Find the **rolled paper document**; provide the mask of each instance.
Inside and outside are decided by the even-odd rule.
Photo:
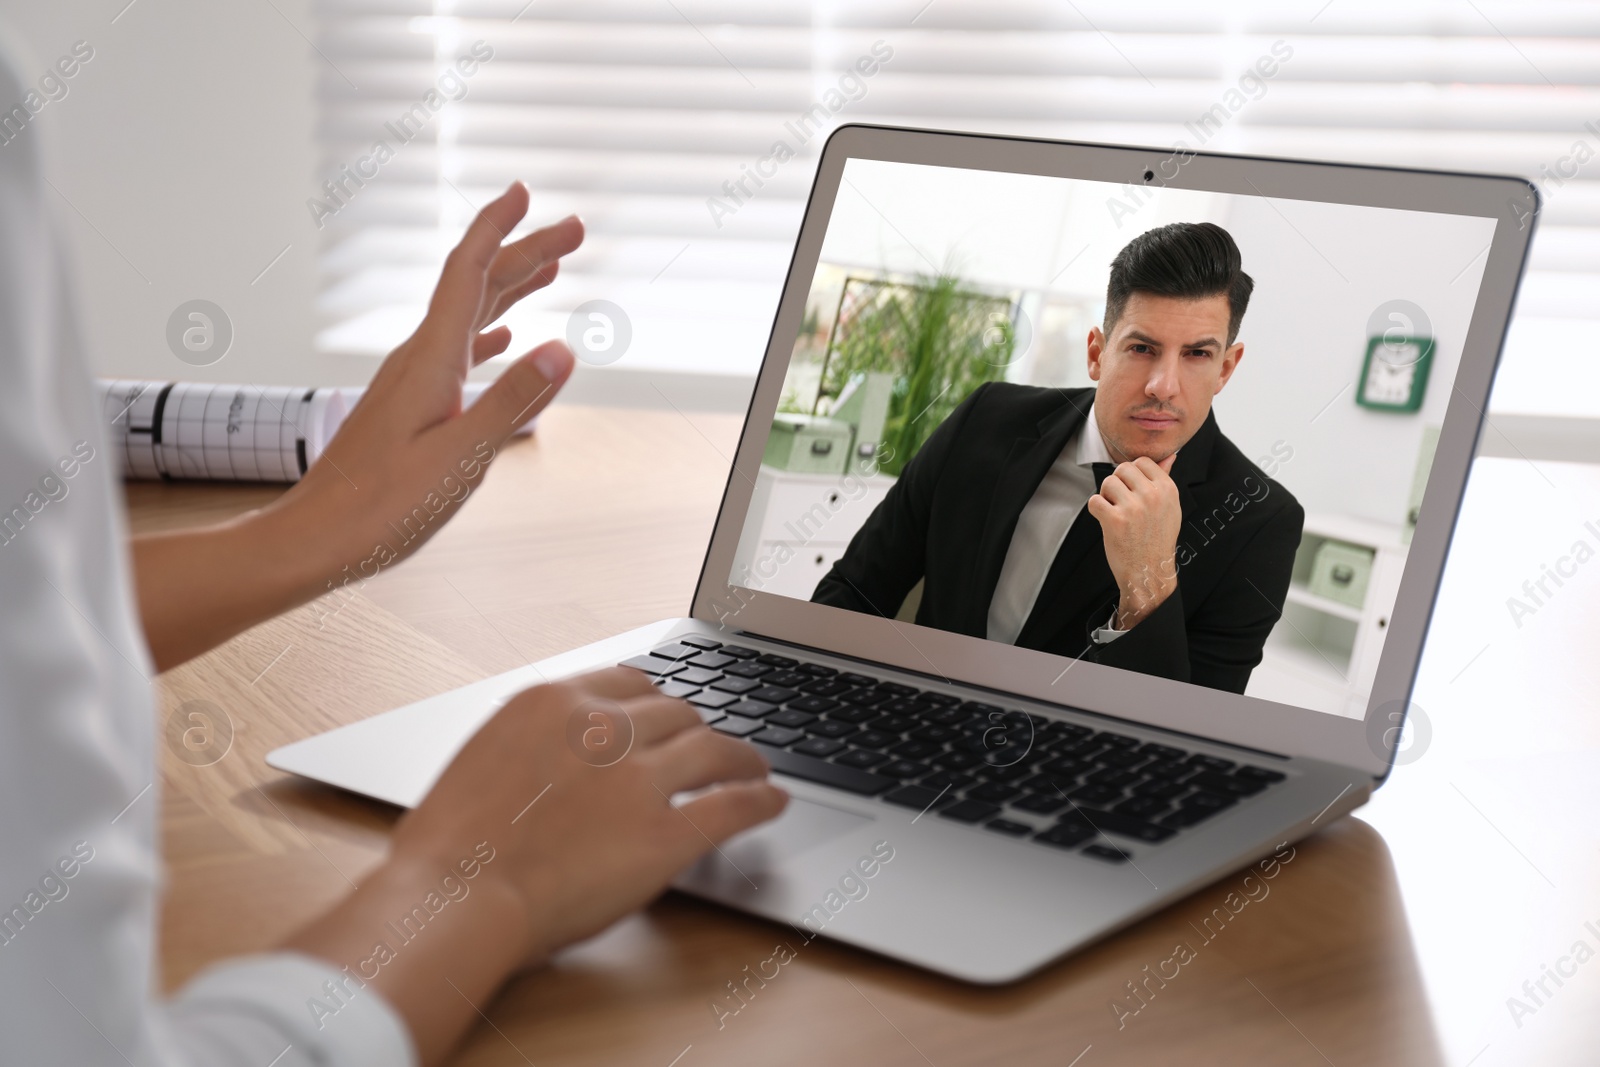
[[[365,390],[358,387],[298,387],[214,384],[120,379],[98,379],[108,444],[119,461],[125,480],[210,480],[296,482],[316,461]],[[463,394],[467,405],[473,404],[489,383],[468,383]],[[516,433],[531,432],[535,420],[530,418]]]

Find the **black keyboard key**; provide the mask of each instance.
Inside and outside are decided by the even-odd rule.
[[[749,695],[752,699],[757,699],[772,703],[783,704],[795,698],[799,695],[797,691],[781,687],[765,685],[760,688],[752,691]]]
[[[857,689],[842,695],[841,699],[850,704],[863,707],[873,707],[890,699],[890,695],[873,688],[871,689]]]
[[[967,751],[949,751],[934,757],[931,762],[940,767],[950,771],[957,771],[966,770],[982,763],[981,757],[974,753]]]
[[[973,715],[988,717],[990,715],[1002,716],[1005,709],[989,704],[972,701],[968,701],[959,706]]]
[[[805,727],[807,733],[816,736],[835,738],[845,737],[858,731],[857,727],[848,723],[825,719],[814,722]]]
[[[1039,765],[1039,771],[1067,777],[1076,777],[1092,770],[1095,765],[1090,761],[1067,757],[1058,757],[1044,762]]]
[[[743,660],[755,659],[760,654],[757,650],[742,646],[732,645],[722,645],[718,650],[724,654]]]
[[[1220,773],[1232,770],[1235,764],[1231,761],[1217,757],[1202,755],[1193,755],[1188,758],[1187,762],[1191,765],[1206,770]]]
[[[1083,849],[1081,854],[1114,863],[1122,863],[1128,861],[1129,857],[1127,853],[1109,844],[1096,844]]]
[[[899,779],[913,779],[920,778],[930,773],[931,769],[926,764],[911,760],[901,759],[894,759],[887,763],[877,768],[878,773]]]
[[[1115,804],[1111,810],[1116,813],[1146,819],[1150,819],[1167,811],[1170,807],[1170,801],[1163,798],[1148,796],[1138,796]]]
[[[836,721],[858,725],[876,717],[877,713],[873,709],[854,707],[846,705],[826,713],[828,718]]]
[[[1188,807],[1180,805],[1176,811],[1159,817],[1157,821],[1160,825],[1174,829],[1183,829],[1194,825],[1226,809],[1227,805],[1221,808],[1209,807]]]
[[[796,671],[779,669],[768,675],[763,679],[766,684],[786,688],[796,689],[811,680],[809,676]]]
[[[692,667],[688,667],[672,676],[677,681],[693,685],[704,686],[721,679],[721,672]]]
[[[935,710],[927,713],[921,717],[925,722],[954,728],[972,718],[970,713],[959,707],[940,707]]]
[[[950,693],[924,692],[921,699],[939,707],[955,707],[963,703],[962,698]]]
[[[1105,768],[1086,775],[1084,781],[1089,784],[1104,785],[1120,790],[1141,780],[1141,776],[1137,772],[1120,770],[1113,768]]]
[[[1281,772],[1244,764],[1235,771],[1235,777],[1256,779],[1268,783],[1275,783],[1285,780],[1286,775]]]
[[[890,682],[879,682],[877,686],[880,690],[893,696],[908,697],[919,695],[919,691],[911,687],[902,684]]]
[[[902,697],[893,699],[880,706],[885,712],[899,715],[918,716],[933,710],[934,705],[928,704],[919,699]]]
[[[1022,837],[1027,836],[1033,832],[1033,828],[1027,824],[1004,819],[996,819],[985,824],[985,829],[1013,837]]]
[[[1001,782],[986,782],[980,785],[968,789],[965,794],[968,798],[993,803],[1005,803],[1022,794],[1022,790],[1015,786]]]
[[[776,726],[794,728],[802,727],[816,720],[816,716],[791,709],[787,709],[767,716],[765,721]]]
[[[1147,761],[1148,756],[1136,750],[1122,749],[1113,748],[1103,753],[1097,758],[1097,762],[1103,766],[1125,769],[1130,768]]]
[[[710,724],[713,730],[738,737],[745,737],[761,729],[763,725],[759,720],[745,718],[737,716],[726,716]]]
[[[1227,775],[1209,771],[1196,774],[1185,783],[1207,791],[1225,795],[1242,796],[1252,795],[1266,788],[1267,783],[1257,779]]]
[[[799,740],[804,736],[801,731],[779,726],[770,726],[753,735],[752,739],[769,745],[780,746],[786,746]]]
[[[861,795],[875,796],[897,785],[894,780],[834,762],[830,762],[781,748],[763,752],[773,771],[838,788]]]
[[[1169,782],[1177,780],[1195,772],[1195,768],[1185,763],[1174,761],[1159,760],[1139,767],[1140,773],[1149,779],[1158,779]]]
[[[731,677],[725,677],[713,684],[712,688],[725,692],[737,694],[743,694],[759,687],[761,683],[754,679]]]
[[[953,791],[961,790],[973,784],[977,780],[970,775],[940,771],[922,778],[920,784],[935,789],[943,789],[948,788]]]
[[[1091,762],[1099,755],[1108,749],[1094,739],[1081,742],[1051,748],[1052,755],[1060,758]]]
[[[839,680],[853,686],[860,687],[875,687],[877,684],[877,679],[856,673],[843,673],[838,676]]]
[[[972,772],[984,779],[994,781],[1019,781],[1033,776],[1036,772],[1035,765],[1025,759],[1013,764],[997,766],[981,759],[971,766]]]
[[[808,663],[802,663],[796,669],[803,673],[817,677],[826,678],[831,678],[839,673],[836,668],[820,664]]]
[[[623,661],[619,665],[643,671],[651,675],[661,677],[673,674],[684,669],[685,665],[680,662],[650,655],[639,655]]]
[[[824,737],[813,737],[792,746],[791,751],[821,758],[829,757],[841,751],[846,747],[844,742]]]
[[[662,646],[651,651],[651,655],[671,660],[683,660],[698,654],[703,650],[684,643],[675,643]]]
[[[1032,840],[1040,843],[1066,849],[1075,849],[1080,845],[1096,836],[1096,830],[1080,822],[1063,822],[1033,836]]]
[[[790,709],[815,714],[820,714],[841,706],[838,701],[830,698],[811,695],[806,695],[790,701],[787,706]]]
[[[864,769],[875,767],[889,760],[889,757],[881,753],[865,749],[856,748],[836,758],[834,762],[843,766]]]
[[[1180,807],[1188,809],[1204,810],[1214,812],[1233,806],[1236,802],[1235,797],[1206,792],[1199,792],[1180,800]]]
[[[883,801],[919,811],[927,810],[933,804],[945,806],[956,802],[949,792],[920,785],[902,785],[882,795]]]
[[[1089,804],[1096,804],[1109,803],[1123,795],[1120,789],[1097,784],[1081,786],[1068,792],[1068,798],[1074,801]]]
[[[755,718],[763,717],[775,711],[777,706],[769,703],[746,698],[733,705],[728,706],[725,710],[731,714],[738,714]]]
[[[773,672],[773,668],[754,662],[746,661],[725,669],[724,673],[731,676],[747,678],[759,678]]]
[[[926,724],[912,730],[909,735],[915,739],[937,744],[941,746],[953,740],[959,736],[958,732],[950,727],[934,724]]]
[[[690,704],[707,709],[723,709],[739,700],[738,695],[707,689],[687,698]]]
[[[700,687],[678,682],[668,679],[657,684],[658,690],[664,695],[674,698],[684,698],[692,696],[700,691]]]
[[[679,643],[705,650],[714,650],[722,647],[720,642],[712,639],[697,635],[692,635],[678,638]]]
[[[961,800],[942,809],[939,814],[943,817],[962,822],[975,823],[990,818],[999,813],[999,806],[972,800]]]
[[[852,744],[858,747],[884,750],[900,741],[899,736],[869,729],[852,736]]]
[[[1045,773],[1041,773],[1017,782],[1019,786],[1027,791],[1055,796],[1060,796],[1077,787],[1079,783],[1074,776]]]
[[[711,670],[718,670],[738,662],[735,658],[714,652],[703,652],[687,661],[691,666]]]
[[[1188,754],[1181,749],[1152,742],[1141,746],[1140,751],[1152,758],[1167,761],[1180,761],[1186,758]]]
[[[930,742],[912,739],[901,743],[890,749],[890,754],[904,759],[923,760],[942,752],[944,746]]]
[[[1148,780],[1129,787],[1128,792],[1136,797],[1147,797],[1169,801],[1188,792],[1190,787],[1184,783],[1177,783],[1160,780]]]
[[[1010,805],[1018,810],[1035,814],[1046,815],[1053,814],[1067,807],[1070,802],[1061,796],[1053,793],[1035,793],[1023,797]]]
[[[803,692],[820,697],[832,698],[851,691],[852,687],[846,683],[830,678],[812,680],[805,683],[799,687]]]
[[[1171,828],[1155,824],[1140,818],[1101,809],[1081,808],[1079,812],[1083,818],[1101,831],[1152,843],[1164,841],[1175,833]]]
[[[882,715],[868,724],[870,728],[889,733],[902,734],[918,725],[915,720],[903,716],[887,715]]]
[[[758,661],[768,666],[787,669],[795,667],[799,661],[795,659],[772,653],[758,655]]]
[[[1096,735],[1094,739],[1104,745],[1114,748],[1137,748],[1141,742],[1136,738],[1109,732],[1102,732]]]

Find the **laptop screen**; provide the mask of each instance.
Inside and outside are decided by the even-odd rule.
[[[1358,719],[1364,714],[1496,223],[1488,218],[1009,173],[850,158],[839,186],[732,567],[729,584]]]

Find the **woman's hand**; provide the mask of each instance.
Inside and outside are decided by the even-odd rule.
[[[602,930],[660,893],[677,872],[733,834],[779,815],[788,796],[764,778],[767,766],[753,746],[707,729],[690,705],[661,695],[640,672],[615,667],[526,691],[515,697],[465,745],[424,800],[396,826],[390,858],[338,907],[292,937],[285,947],[325,959],[370,983],[404,1017],[425,1064],[441,1060],[508,974]],[[677,807],[669,802],[674,793],[712,789]],[[398,940],[395,924],[403,922],[421,932]]]
[[[395,862],[443,868],[486,841],[497,857],[484,871],[517,898],[527,919],[524,931],[504,930],[505,937],[520,936],[519,956],[536,962],[568,944],[590,937],[658,895],[677,872],[732,834],[778,815],[788,796],[766,780],[767,765],[754,746],[708,729],[690,704],[662,695],[638,670],[616,667],[525,691],[510,701],[463,749],[419,807],[398,824],[392,843]],[[673,794],[719,787],[679,806],[668,803]]]
[[[550,340],[513,361],[470,408],[463,410],[462,391],[470,367],[507,350],[512,334],[507,326],[484,330],[527,294],[548,285],[557,274],[560,258],[578,248],[584,236],[582,223],[574,215],[508,244],[501,242],[526,213],[529,192],[519,182],[481,211],[448,258],[425,318],[413,335],[390,354],[321,459],[274,507],[294,517],[311,515],[320,528],[340,531],[327,565],[330,579],[348,565],[365,577],[413,552],[444,524],[479,480],[496,452],[515,429],[547,406],[573,370],[573,356],[562,341]]]
[[[368,578],[410,554],[440,529],[476,485],[508,435],[551,402],[572,371],[573,356],[562,341],[548,341],[514,361],[469,409],[462,410],[462,388],[470,367],[508,348],[509,328],[485,329],[522,298],[553,280],[561,258],[583,242],[583,224],[573,216],[510,243],[503,240],[526,213],[529,192],[519,182],[481,211],[448,258],[425,317],[413,335],[388,356],[345,424],[304,478],[269,507],[217,526],[137,538],[133,545],[135,577],[146,637],[157,665],[162,671],[201,653],[243,630],[328,591],[337,583]]]

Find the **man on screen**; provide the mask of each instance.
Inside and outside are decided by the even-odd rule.
[[[924,586],[916,623],[1242,694],[1282,608],[1303,523],[1303,508],[1221,433],[1210,406],[1241,364],[1245,346],[1235,340],[1253,287],[1231,235],[1215,224],[1177,223],[1152,230],[1131,241],[1112,262],[1104,323],[1089,333],[1086,365],[1096,388],[1063,389],[990,382],[974,391],[928,439],[813,593],[816,602],[892,618],[920,579]]]

